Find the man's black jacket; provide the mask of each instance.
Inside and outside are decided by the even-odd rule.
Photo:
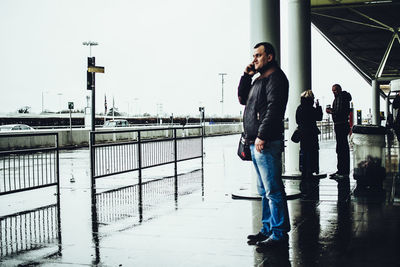
[[[238,93],[239,101],[242,105],[246,105],[243,117],[244,130],[246,138],[250,141],[254,141],[258,137],[262,140],[267,141],[282,140],[283,136],[284,126],[283,120],[288,99],[288,90],[289,84],[285,75],[281,69],[278,67],[275,71],[267,77],[260,79],[256,79],[252,85],[252,77],[245,73],[241,78],[238,89]]]
[[[351,94],[345,91],[341,91],[335,98],[333,102],[332,109],[332,117],[335,124],[342,124],[347,123],[349,122],[350,106],[350,102],[352,99]]]

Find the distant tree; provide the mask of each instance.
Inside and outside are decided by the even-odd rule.
[[[148,113],[145,113],[144,112],[143,117],[149,117],[152,116]]]
[[[30,111],[31,107],[27,106],[23,106],[25,107],[22,107],[18,109],[18,113],[26,113],[24,114],[30,113]]]
[[[114,107],[114,116],[121,116],[121,114],[116,107],[115,109]],[[107,114],[108,116],[112,116],[113,114],[113,108],[110,108],[109,112]]]

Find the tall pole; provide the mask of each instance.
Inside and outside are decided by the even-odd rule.
[[[94,73],[92,73],[92,77],[93,81],[91,98],[92,98],[91,117],[91,131],[95,131],[95,82],[94,77],[95,77]],[[90,56],[92,59],[92,64],[94,67],[95,63],[95,59],[94,57],[93,59],[91,55],[91,47],[93,46],[97,46],[98,44],[97,42],[91,41],[86,41],[82,43],[82,44],[86,46],[89,46]]]
[[[114,97],[113,95],[113,105],[112,110],[113,108],[112,115],[112,120],[114,120],[115,104]]]
[[[105,99],[104,106],[105,110],[104,115],[104,124],[106,122],[107,112],[107,106],[106,93],[105,95]]]
[[[221,117],[225,116],[224,115],[224,76],[228,74],[226,73],[219,73],[219,74],[221,77],[221,83],[222,87],[221,90],[222,88],[221,102],[220,100],[221,106],[222,115]]]
[[[95,131],[95,81],[94,76],[95,78],[95,73],[91,73],[92,75],[92,87],[91,94],[92,92],[91,99],[91,103],[92,101],[91,108],[91,131]],[[92,64],[95,65],[95,59],[96,58],[92,57]]]
[[[134,111],[133,109],[134,113],[134,116],[138,116],[140,112],[139,110],[138,103],[139,98],[134,98]]]
[[[42,115],[44,111],[44,93],[42,90]]]
[[[62,107],[61,106],[61,96],[64,94],[61,93],[56,94],[59,96],[59,109],[60,109],[59,113],[61,114]]]

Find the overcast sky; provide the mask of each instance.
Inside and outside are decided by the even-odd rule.
[[[42,94],[44,109],[55,111],[67,108],[67,101],[75,102],[75,108],[82,109],[86,104],[86,73],[89,49],[81,43],[90,40],[98,42],[98,46],[92,48],[92,56],[96,56],[96,65],[105,66],[105,74],[96,74],[96,112],[104,112],[104,94],[106,94],[109,109],[114,96],[116,108],[130,114],[157,113],[157,104],[162,104],[163,113],[179,115],[198,114],[198,106],[205,106],[207,114],[222,114],[221,98],[222,94],[220,73],[225,73],[223,114],[238,115],[243,108],[237,102],[236,92],[238,82],[244,68],[251,60],[251,53],[249,15],[249,1],[239,0],[117,0],[113,1],[99,0],[94,1],[70,0],[0,0],[0,91],[0,113],[5,114],[12,112],[23,106],[31,106],[33,113],[40,113],[42,109]],[[314,29],[312,35],[313,91],[324,105],[332,102],[331,84],[339,83],[353,95],[355,108],[367,110],[370,105],[371,88]],[[287,57],[286,1],[282,1],[282,67],[285,71],[290,61]]]

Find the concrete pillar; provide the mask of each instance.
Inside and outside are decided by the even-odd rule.
[[[372,122],[373,125],[380,125],[380,101],[379,96],[380,98],[379,91],[379,85],[377,81],[378,80],[372,80]]]
[[[288,20],[289,34],[288,38],[289,48],[288,58],[289,58],[288,74],[289,82],[289,98],[286,115],[289,119],[289,128],[286,132],[287,148],[285,158],[285,175],[296,175],[300,174],[299,165],[299,144],[294,143],[289,139],[297,126],[295,119],[296,110],[300,102],[300,94],[306,90],[311,89],[311,30],[310,7],[310,1],[298,0],[290,0],[288,4]]]
[[[258,43],[263,42],[267,42],[271,43],[274,47],[276,52],[276,59],[279,64],[280,60],[280,1],[272,0],[251,0],[250,3],[250,29],[251,53],[253,53],[253,47]]]

